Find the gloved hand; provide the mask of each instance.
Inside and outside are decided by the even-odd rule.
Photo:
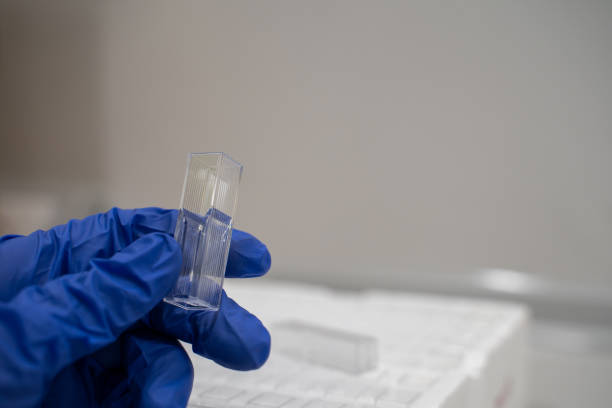
[[[193,381],[193,370],[190,359],[176,339],[191,343],[195,352],[229,368],[244,370],[259,368],[266,360],[270,349],[270,335],[259,320],[223,294],[220,311],[188,311],[160,301],[175,283],[181,268],[181,251],[172,236],[178,211],[148,208],[133,210],[115,209],[45,231],[38,231],[28,236],[5,236],[0,238],[0,406],[21,407],[40,406],[106,406],[181,407],[187,404]],[[270,268],[270,256],[264,244],[245,232],[233,230],[226,277],[251,277],[263,275]]]

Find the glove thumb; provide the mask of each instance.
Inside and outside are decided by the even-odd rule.
[[[174,239],[163,233],[152,233],[141,237],[109,259],[91,259],[88,271],[63,276],[42,286],[28,286],[6,304],[0,304],[0,367],[0,394],[15,402],[17,406],[36,404],[44,395],[44,391],[53,377],[63,368],[77,360],[113,342],[120,334],[154,307],[170,289],[178,277],[181,265],[180,248]]]

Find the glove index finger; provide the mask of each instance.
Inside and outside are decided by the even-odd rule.
[[[84,271],[92,258],[109,258],[144,235],[155,232],[172,234],[176,225],[177,211],[151,207],[147,208],[127,210],[114,208],[107,212],[89,216],[81,220],[72,220],[66,224],[57,226],[47,231],[40,230],[26,236],[0,240],[0,258],[4,263],[5,285],[0,285],[0,301],[9,299],[25,287],[34,284],[39,285],[63,275]]]
[[[271,256],[265,244],[249,233],[239,230],[233,228],[225,276],[231,278],[245,278],[262,276],[270,269],[271,263]]]

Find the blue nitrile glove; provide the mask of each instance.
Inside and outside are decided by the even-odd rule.
[[[260,321],[224,294],[219,312],[184,310],[160,301],[175,283],[181,267],[181,251],[172,236],[178,211],[147,208],[134,210],[115,209],[45,231],[38,231],[28,236],[5,236],[0,238],[0,406],[18,407],[45,406],[181,407],[187,404],[193,381],[193,369],[189,358],[176,338],[192,343],[194,351],[226,367],[242,370],[256,369],[266,361],[270,348],[270,335]],[[263,275],[270,268],[270,256],[264,244],[245,232],[233,230],[226,277],[251,277]]]

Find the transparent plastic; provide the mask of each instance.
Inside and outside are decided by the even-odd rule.
[[[295,359],[305,361],[313,364],[332,368],[353,374],[359,374],[376,369],[378,362],[378,344],[376,338],[367,335],[324,327],[307,322],[289,320],[276,323],[271,328],[276,350]]]
[[[175,238],[181,247],[183,255],[183,264],[179,278],[175,286],[164,300],[169,303],[187,309],[203,309],[218,310],[220,305],[223,282],[231,238],[231,234],[238,196],[238,189],[243,170],[243,166],[224,153],[191,153],[189,156],[178,218],[175,231]]]

